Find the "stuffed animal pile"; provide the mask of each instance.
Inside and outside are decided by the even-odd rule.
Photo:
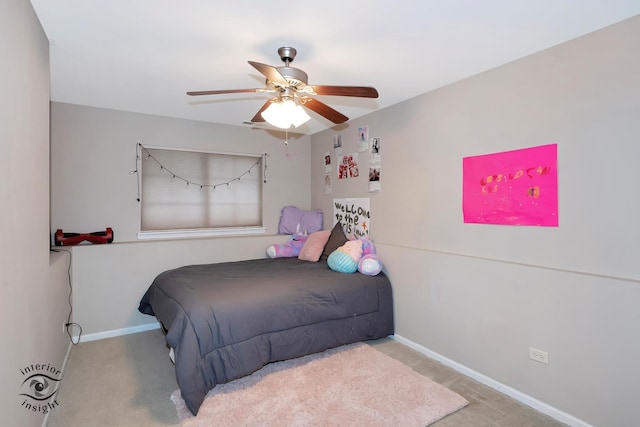
[[[380,273],[383,266],[377,255],[373,242],[367,238],[353,240],[349,240],[328,255],[327,262],[328,266],[331,270],[342,273],[353,273],[357,271],[366,275],[374,276]],[[285,244],[276,244],[269,246],[266,250],[267,256],[271,258],[290,257],[299,257],[303,248],[309,236],[305,234],[294,234]]]

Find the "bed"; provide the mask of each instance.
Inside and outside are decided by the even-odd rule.
[[[138,311],[156,317],[166,331],[166,342],[174,350],[176,379],[187,407],[195,416],[208,391],[216,386],[249,374],[272,362],[299,357],[350,343],[381,338],[394,333],[392,291],[389,279],[383,272],[375,276],[339,273],[328,268],[326,261],[311,262],[295,258],[271,258],[212,264],[186,266],[166,271],[158,275],[141,299]]]

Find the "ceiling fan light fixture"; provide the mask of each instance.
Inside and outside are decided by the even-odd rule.
[[[272,102],[266,110],[261,113],[262,117],[270,124],[278,128],[287,129],[292,126],[297,127],[307,122],[311,117],[304,111],[303,107],[291,99],[287,99],[283,100],[276,100]]]

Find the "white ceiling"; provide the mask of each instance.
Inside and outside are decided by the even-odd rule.
[[[381,94],[378,99],[324,96],[319,99],[351,118],[358,117],[639,14],[640,0],[342,0],[301,1],[264,0],[30,0],[50,41],[51,71],[51,97],[54,101],[250,127],[242,122],[250,120],[270,95],[249,93],[195,97],[186,96],[185,91],[263,87],[264,79],[246,60],[281,66],[277,50],[280,46],[293,46],[299,52],[292,65],[308,72],[310,85],[351,85],[374,86]],[[331,127],[332,123],[310,111],[313,119],[296,131],[309,134]]]

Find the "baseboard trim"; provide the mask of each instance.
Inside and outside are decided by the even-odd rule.
[[[121,336],[141,332],[152,330],[160,328],[160,324],[157,322],[153,323],[124,328],[113,330],[95,333],[83,335],[79,337],[74,335],[74,342],[86,342]]]
[[[406,346],[411,348],[479,382],[512,398],[571,427],[593,427],[593,426],[575,417],[504,384],[471,369],[440,354],[399,335],[393,335],[391,338]]]

